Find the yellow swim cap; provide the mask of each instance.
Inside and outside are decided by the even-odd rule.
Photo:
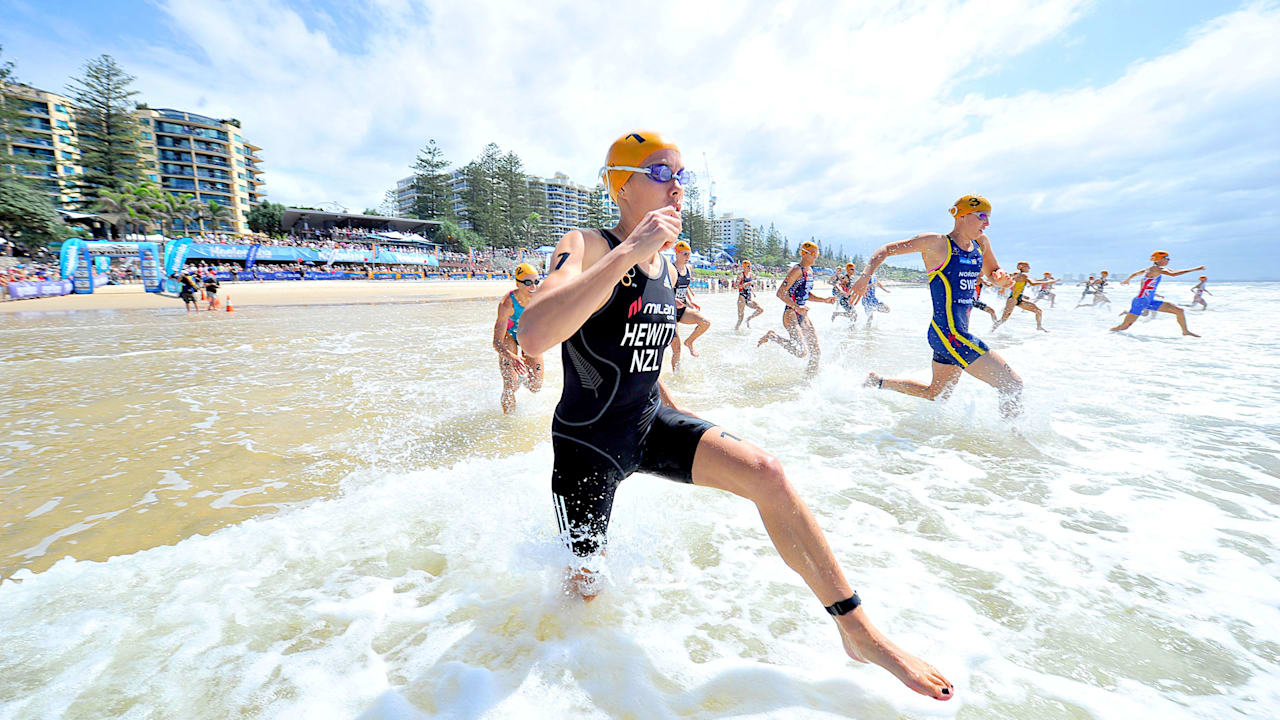
[[[675,243],[674,248],[674,252],[686,252],[691,251],[690,245],[686,241],[680,240]]]
[[[517,281],[523,280],[530,276],[537,277],[538,273],[529,263],[523,263],[515,267],[514,276]]]
[[[666,149],[680,151],[676,145],[665,140],[658,132],[641,130],[629,133],[617,139],[610,147],[606,156],[605,167],[601,170],[605,186],[613,201],[617,202],[618,192],[626,183],[634,172],[608,169],[612,166],[627,166],[636,167],[646,158],[655,152]]]
[[[992,208],[990,203],[985,197],[978,195],[966,195],[956,201],[950,211],[953,217],[959,218],[972,213],[979,212],[991,212]]]
[[[819,251],[819,247],[816,242],[810,241],[804,241],[800,247],[800,252],[807,252],[811,251],[815,253]]]
[[[1151,256],[1151,260],[1154,262],[1161,259],[1165,259],[1169,257],[1169,253],[1165,251],[1155,251]]]

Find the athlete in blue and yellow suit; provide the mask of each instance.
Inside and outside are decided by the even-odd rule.
[[[499,305],[493,333],[493,346],[499,356],[499,363],[503,384],[500,402],[504,413],[509,414],[515,410],[515,390],[523,383],[532,393],[540,390],[543,380],[543,360],[540,354],[531,354],[524,351],[517,339],[520,320],[524,310],[532,300],[534,292],[540,281],[538,272],[529,264],[523,262],[513,272],[516,288],[505,295]]]
[[[871,277],[888,256],[921,253],[928,275],[933,308],[932,320],[927,331],[928,341],[933,351],[932,379],[929,385],[915,381],[883,378],[873,372],[868,376],[867,384],[932,400],[949,392],[964,371],[996,388],[1000,395],[1000,410],[1006,418],[1017,413],[1022,381],[1003,359],[970,332],[968,323],[979,279],[985,276],[998,286],[1007,287],[1012,284],[1007,275],[1001,271],[984,231],[989,224],[991,205],[983,196],[967,195],[956,201],[950,211],[954,219],[954,228],[948,234],[925,233],[904,241],[887,244],[876,251],[852,289],[851,300],[864,295]]]

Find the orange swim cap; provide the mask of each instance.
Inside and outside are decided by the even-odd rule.
[[[959,218],[972,213],[979,212],[991,212],[992,208],[988,200],[984,197],[980,195],[966,195],[957,200],[949,211],[953,217]]]
[[[800,247],[800,252],[819,252],[819,247],[816,242],[810,241],[804,241]]]
[[[685,240],[680,240],[675,243],[674,247],[674,251],[678,253],[681,252],[691,252],[691,247]]]
[[[1151,259],[1153,262],[1157,261],[1161,259],[1166,259],[1169,257],[1169,253],[1166,251],[1156,251],[1151,254]]]
[[[616,140],[610,147],[606,156],[605,165],[601,170],[605,186],[612,200],[616,203],[619,191],[631,177],[634,171],[608,170],[610,166],[629,166],[636,167],[646,158],[655,152],[666,149],[680,151],[676,145],[663,139],[658,132],[641,130],[626,134]]]
[[[1025,266],[1029,271],[1030,267],[1030,263],[1026,261],[1019,261],[1016,265],[1020,270]]]
[[[749,266],[752,264],[751,261],[745,259],[741,261],[741,265]]]
[[[846,264],[845,269],[848,270],[852,270],[856,267],[854,263],[851,262]]]

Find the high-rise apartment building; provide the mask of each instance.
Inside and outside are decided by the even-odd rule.
[[[228,217],[215,223],[205,220],[203,228],[248,233],[247,217],[252,207],[262,202],[266,196],[261,166],[260,148],[242,137],[241,123],[235,119],[218,119],[179,110],[160,108],[139,108],[135,113],[138,123],[144,173],[164,190],[176,195],[192,195],[201,205],[213,201],[230,209]],[[193,220],[191,228],[202,227]]]
[[[47,193],[60,208],[70,208],[79,197],[75,176],[83,174],[70,101],[66,97],[23,85],[6,85],[0,89],[22,116],[21,124],[13,133],[10,152],[36,164],[27,167],[24,175]]]
[[[247,216],[251,207],[265,200],[261,148],[242,138],[239,120],[221,120],[173,109],[143,108],[136,109],[142,177],[172,193],[193,195],[202,205],[214,201],[230,210],[229,215],[215,226],[206,220],[205,228],[248,233]],[[28,169],[25,175],[37,181],[59,208],[71,210],[79,199],[76,176],[83,174],[71,101],[63,96],[23,85],[5,85],[2,94],[16,101],[24,121],[15,134],[10,152],[41,163]]]
[[[749,219],[735,216],[730,213],[714,218],[712,229],[712,243],[720,247],[731,246],[738,247],[760,241],[758,230],[751,223]]]

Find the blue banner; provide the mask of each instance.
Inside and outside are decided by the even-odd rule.
[[[71,278],[77,269],[77,265],[80,259],[80,255],[81,247],[84,242],[81,238],[69,238],[63,242],[60,252],[60,265],[62,278]]]
[[[258,244],[252,244],[246,254],[245,263],[245,269],[252,269],[258,257],[258,254],[262,246]]]
[[[165,292],[176,295],[181,291],[181,283],[170,278],[174,274],[179,272],[185,264],[190,248],[193,242],[191,237],[183,237],[168,242],[166,246],[163,263],[161,281]]]
[[[337,262],[342,263],[375,263],[438,266],[438,260],[432,255],[397,252],[379,249],[376,254],[371,250],[341,249],[316,250],[302,247],[261,245],[254,261],[306,262],[319,263]],[[191,243],[189,257],[196,259],[233,260],[247,261],[252,245],[235,245],[211,243]]]

